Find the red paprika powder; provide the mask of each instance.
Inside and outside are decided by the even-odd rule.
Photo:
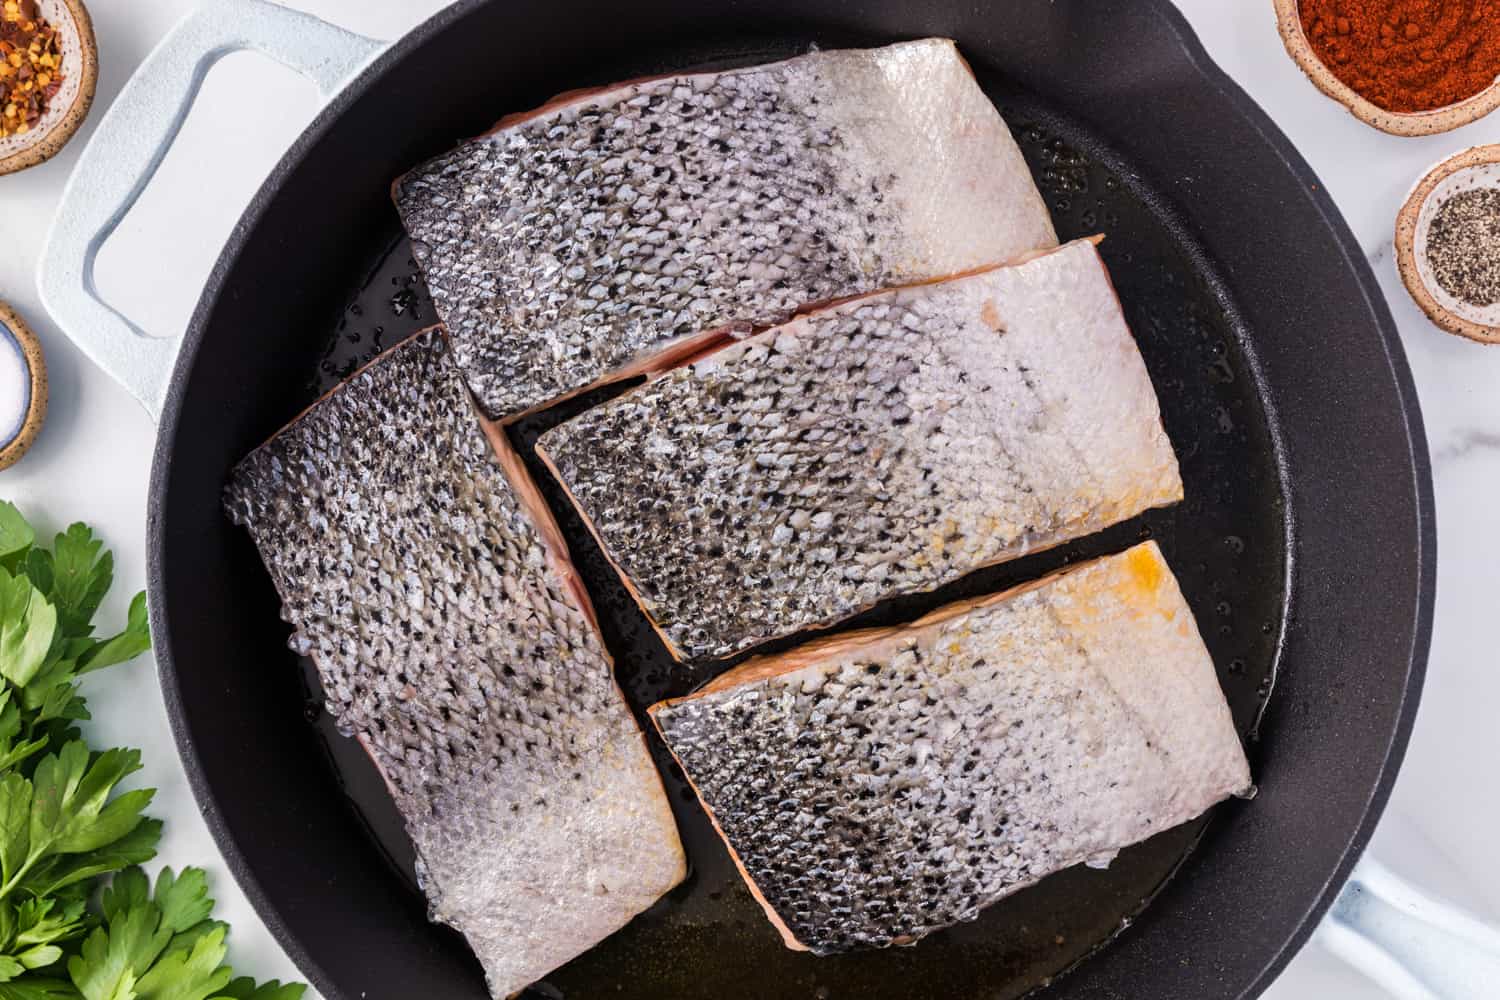
[[[1336,77],[1382,109],[1398,112],[1426,111],[1451,105],[1483,91],[1500,77],[1500,0],[1300,0],[1300,20],[1314,51]]]

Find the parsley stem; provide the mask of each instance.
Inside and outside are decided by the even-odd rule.
[[[0,886],[0,901],[4,901],[43,856],[47,852],[36,852],[34,847],[26,860],[12,877]]]

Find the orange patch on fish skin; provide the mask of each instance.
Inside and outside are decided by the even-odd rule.
[[[993,330],[1004,333],[1005,328],[993,299],[986,299],[980,311],[980,319]]]
[[[1170,572],[1157,549],[1149,545],[1140,545],[1125,553],[1125,579],[1118,585],[1128,594],[1130,599],[1139,603],[1143,612],[1154,608],[1168,622],[1176,620],[1176,612],[1171,606],[1158,600],[1159,589]]]
[[[1133,584],[1141,590],[1149,594],[1154,594],[1160,585],[1165,573],[1165,568],[1160,559],[1152,549],[1146,546],[1139,546],[1128,552],[1126,562]]]

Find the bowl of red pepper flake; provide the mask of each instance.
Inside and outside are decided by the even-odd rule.
[[[97,76],[97,57],[91,21],[81,0],[0,0],[0,175],[40,164],[55,155],[78,129],[92,104]]]
[[[1280,32],[1289,54],[1323,93],[1345,105],[1357,117],[1381,131],[1404,136],[1432,135],[1459,127],[1500,108],[1500,0],[1275,0]]]

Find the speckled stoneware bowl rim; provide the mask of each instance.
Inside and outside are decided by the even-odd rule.
[[[1473,147],[1448,157],[1427,172],[1414,187],[1397,215],[1394,242],[1397,267],[1405,287],[1426,315],[1443,330],[1483,343],[1500,345],[1500,326],[1481,323],[1457,314],[1440,302],[1423,278],[1417,258],[1417,237],[1425,205],[1443,181],[1461,171],[1488,165],[1500,165],[1500,143]]]
[[[1375,128],[1396,136],[1424,136],[1446,132],[1470,123],[1500,108],[1500,79],[1475,95],[1449,106],[1420,112],[1395,112],[1380,108],[1337,78],[1315,52],[1303,29],[1300,13],[1300,0],[1273,0],[1281,36],[1288,53],[1319,90],[1344,106],[1356,117]]]
[[[77,46],[71,70],[79,74],[79,87],[69,106],[33,143],[0,158],[0,177],[38,165],[52,158],[68,143],[88,115],[95,93],[98,71],[97,48],[91,18],[82,0],[59,0],[61,8],[72,17]],[[69,61],[65,52],[63,70],[70,71]]]
[[[13,436],[9,427],[0,428],[0,453],[0,471],[9,468],[30,448],[41,428],[47,408],[48,394],[45,364],[40,344],[35,335],[15,311],[6,302],[0,301],[0,341],[12,341],[19,349],[28,374],[28,403]],[[10,343],[0,343],[0,350],[10,350]]]

